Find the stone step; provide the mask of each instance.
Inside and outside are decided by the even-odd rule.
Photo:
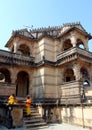
[[[26,123],[30,123],[39,122],[43,122],[45,121],[41,118],[36,118],[30,119],[30,118],[26,120],[25,118],[24,121]]]
[[[37,108],[32,107],[31,110],[31,114],[28,118],[26,115],[26,110],[24,107],[23,114],[23,118],[24,124],[27,129],[29,128],[31,130],[33,128],[41,127],[44,126],[44,128],[47,124],[44,120],[39,113]]]
[[[31,112],[31,116],[36,116],[41,115],[37,112]],[[25,116],[26,116],[26,112],[22,114],[24,115]]]
[[[31,116],[40,116],[39,112],[38,111],[38,110],[33,111],[35,110],[31,110]],[[23,110],[23,116],[26,117],[26,110]]]
[[[31,109],[31,112],[35,113],[33,112],[38,112],[38,110],[35,110]],[[22,111],[25,113],[26,111],[26,109]]]
[[[40,116],[32,116],[28,117],[26,116],[22,119],[27,120],[33,120],[34,118],[34,120],[38,119],[41,120],[43,118]]]
[[[35,113],[39,111],[35,108],[31,108],[31,113]],[[26,113],[26,108],[24,108],[23,113]]]
[[[26,128],[30,128],[34,127],[43,126],[47,125],[46,122],[41,122],[37,123],[33,123],[25,124],[26,126]]]

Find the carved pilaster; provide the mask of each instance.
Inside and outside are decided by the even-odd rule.
[[[75,35],[74,35],[70,38],[71,40],[71,44],[74,46],[72,47],[76,47],[77,40]]]
[[[16,84],[17,78],[18,77],[14,76],[12,78],[11,76],[11,81],[12,83]]]
[[[14,83],[15,84],[17,80],[17,74],[15,69],[13,68],[12,67],[11,74],[11,83]]]
[[[74,63],[73,66],[74,73],[75,77],[76,80],[80,80],[80,65],[78,63]]]
[[[14,44],[13,42],[14,48],[14,53],[16,53],[18,49],[18,40],[16,39],[14,39]]]
[[[85,48],[88,52],[89,51],[88,44],[88,40],[87,38],[84,42]]]

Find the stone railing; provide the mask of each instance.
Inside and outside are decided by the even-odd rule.
[[[61,104],[64,104],[62,103],[66,104],[79,103],[81,102],[81,82],[79,81],[73,81],[69,82],[65,82],[59,86],[61,95]]]
[[[57,61],[61,64],[62,61],[62,64],[69,61],[79,58],[88,62],[91,62],[92,64],[92,53],[80,48],[74,47],[73,47],[69,49],[65,51],[64,51],[58,55],[57,56]]]
[[[0,50],[0,62],[8,64],[12,64],[23,65],[29,65],[29,66],[33,65],[34,61],[34,57],[26,56],[19,54],[14,53],[2,50]]]
[[[16,85],[11,83],[0,83],[0,96],[8,96],[14,93],[15,95],[16,91]]]

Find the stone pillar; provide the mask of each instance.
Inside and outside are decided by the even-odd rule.
[[[13,110],[11,112],[13,122],[13,126],[18,127],[23,125],[23,120],[22,122],[23,116],[23,109],[21,108],[13,108]]]
[[[14,83],[15,85],[17,78],[17,76],[15,72],[13,73],[12,71],[11,76],[11,83]]]
[[[80,65],[78,63],[74,63],[73,65],[74,75],[76,80],[80,80]]]
[[[11,73],[11,80],[12,86],[11,84],[12,90],[11,89],[12,93],[16,95],[16,82],[17,78],[16,73]]]
[[[88,44],[88,40],[87,38],[84,42],[85,49],[88,51],[89,51]]]
[[[14,39],[14,44],[13,42],[14,48],[14,53],[16,53],[18,49],[18,40]]]
[[[71,42],[72,46],[73,44],[73,47],[76,47],[77,40],[75,35],[74,35],[70,38]]]

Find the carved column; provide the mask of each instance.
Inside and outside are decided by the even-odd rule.
[[[11,74],[11,86],[10,91],[11,93],[16,95],[16,81],[17,79],[16,72],[13,67]]]
[[[18,49],[18,40],[16,39],[14,39],[14,44],[13,42],[14,48],[14,53],[16,53]]]
[[[78,63],[74,63],[73,65],[74,75],[76,80],[80,80],[80,65]]]
[[[77,40],[75,35],[74,35],[70,38],[71,40],[71,44],[74,46],[72,47],[76,47]]]
[[[84,42],[85,49],[88,51],[89,51],[88,44],[88,40],[87,38]]]
[[[11,70],[11,83],[14,83],[15,85],[17,78],[17,74],[15,69],[13,67]]]
[[[17,76],[13,74],[12,76],[11,74],[11,83],[16,84],[17,77],[15,77]]]

